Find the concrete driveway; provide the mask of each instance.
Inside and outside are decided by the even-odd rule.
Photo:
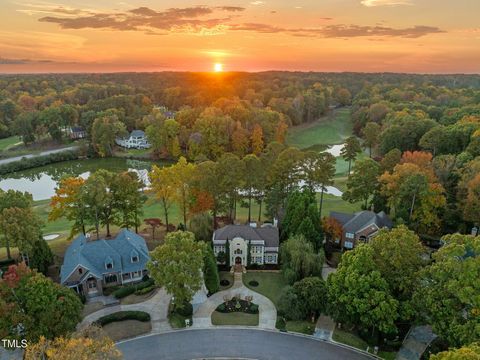
[[[171,295],[167,294],[165,290],[161,288],[149,299],[143,302],[135,304],[109,306],[95,312],[86,316],[80,324],[78,328],[83,328],[102,317],[120,311],[142,311],[150,314],[151,318],[152,329],[151,333],[156,334],[165,331],[171,330],[171,327],[168,321],[168,307],[171,299]]]
[[[366,354],[347,347],[306,336],[290,334],[266,330],[222,327],[214,329],[188,329],[132,339],[117,343],[117,346],[123,354],[125,360],[158,360],[162,359],[175,360],[208,359],[247,359],[270,360],[340,360],[344,359],[353,360],[365,360],[375,358]]]
[[[245,298],[245,296],[252,296],[253,298],[252,302],[259,306],[259,328],[268,329],[275,329],[277,314],[275,305],[266,297],[248,288],[243,284],[242,277],[242,273],[235,272],[234,277],[234,283],[231,288],[216,293],[207,299],[197,310],[193,315],[193,323],[192,328],[204,328],[213,326],[211,322],[211,315],[219,305],[225,301],[223,297],[231,298],[235,296],[240,296],[241,298]]]

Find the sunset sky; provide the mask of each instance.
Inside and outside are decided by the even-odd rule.
[[[227,0],[222,1],[150,0],[81,0],[38,1],[34,0],[0,0],[0,73],[31,72],[182,71],[212,71],[216,63],[223,64],[224,71],[257,71],[270,70],[396,72],[449,73],[480,73],[480,0],[273,0],[255,1]]]

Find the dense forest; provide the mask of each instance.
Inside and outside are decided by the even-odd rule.
[[[241,159],[248,154],[260,155],[266,151],[269,144],[286,142],[286,131],[290,127],[314,121],[335,107],[350,105],[354,132],[357,137],[349,142],[350,154],[342,154],[351,164],[359,150],[357,139],[374,161],[361,160],[357,163],[349,180],[349,189],[343,197],[349,201],[365,201],[364,207],[385,210],[399,223],[406,223],[421,234],[436,235],[456,231],[468,232],[480,219],[478,200],[480,189],[480,76],[383,74],[266,72],[262,73],[191,73],[44,75],[16,75],[0,77],[0,137],[19,135],[27,147],[40,142],[61,143],[66,141],[68,128],[78,126],[86,130],[92,155],[109,156],[113,154],[115,138],[135,129],[145,130],[154,157],[176,159],[182,156],[197,163],[207,160],[218,160],[224,153],[231,152]],[[290,171],[301,168],[293,164],[291,155],[289,161]]]

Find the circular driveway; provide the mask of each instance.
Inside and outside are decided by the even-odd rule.
[[[271,360],[339,360],[343,359],[354,360],[373,359],[369,356],[341,346],[307,337],[273,331],[239,328],[235,329],[222,327],[211,329],[189,329],[142,337],[118,343],[117,345],[124,355],[124,360],[186,360],[212,358]]]

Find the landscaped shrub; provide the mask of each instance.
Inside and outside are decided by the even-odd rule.
[[[104,316],[100,318],[93,323],[100,326],[104,326],[110,323],[128,320],[136,320],[144,322],[150,321],[150,316],[148,313],[140,311],[122,311]]]
[[[216,293],[219,289],[220,280],[217,265],[217,261],[214,255],[213,251],[211,247],[207,247],[205,251],[204,258],[204,269],[203,269],[205,285],[208,290],[210,294]]]
[[[282,331],[286,331],[286,322],[284,318],[280,316],[278,316],[276,322],[276,328]]]
[[[246,310],[247,313],[253,314],[257,314],[259,311],[259,306],[257,304],[251,303],[249,307]]]
[[[126,287],[122,287],[115,291],[112,294],[115,298],[120,299],[132,294],[136,291],[136,288],[132,286],[124,286]]]
[[[242,299],[238,299],[234,297],[230,300],[219,305],[216,309],[216,311],[224,313],[238,312],[242,312],[252,314],[258,314],[258,305]]]
[[[76,160],[80,155],[79,151],[75,151],[70,150],[43,156],[37,156],[29,158],[23,157],[21,160],[12,162],[6,164],[0,165],[0,175],[2,175],[14,172],[28,169],[41,166],[47,165],[53,163],[72,160]]]
[[[153,285],[151,286],[136,290],[135,293],[135,295],[143,295],[149,293],[155,289],[155,286]]]
[[[259,285],[258,281],[254,280],[250,280],[248,284],[253,287],[257,287]]]
[[[148,280],[141,282],[137,284],[125,286],[119,288],[115,290],[112,294],[115,298],[120,299],[132,294],[137,293],[137,291],[141,291],[146,288],[154,287],[154,280],[150,278]],[[148,291],[141,293],[143,294],[148,292],[152,290],[150,290]]]
[[[177,307],[175,308],[175,312],[182,316],[187,317],[191,316],[193,313],[193,308],[192,304],[188,303],[184,303],[182,307]]]

